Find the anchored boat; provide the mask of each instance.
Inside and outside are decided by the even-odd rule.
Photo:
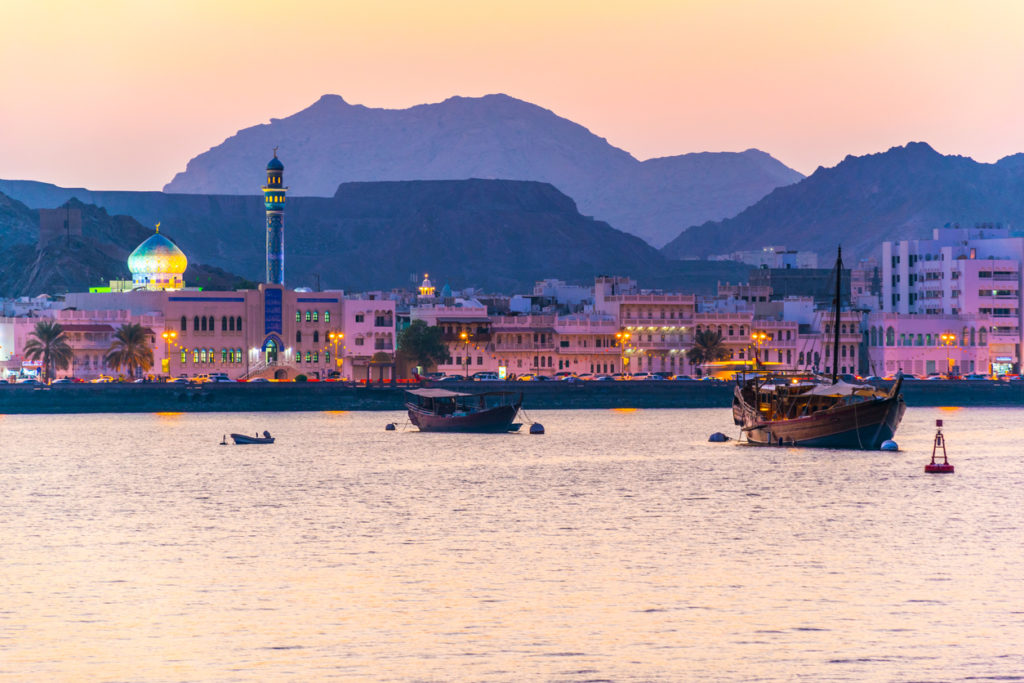
[[[883,442],[893,438],[907,407],[900,392],[903,378],[901,373],[887,392],[870,385],[848,383],[839,380],[836,373],[839,358],[840,282],[842,263],[840,249],[836,264],[836,288],[833,323],[833,366],[830,378],[814,374],[772,371],[745,372],[737,375],[733,401],[733,418],[751,444],[877,450]]]
[[[407,391],[410,397],[406,404],[410,420],[422,432],[489,432],[496,433],[513,431],[520,425],[512,425],[522,403],[523,393],[499,392],[465,393],[436,388],[421,388]]]

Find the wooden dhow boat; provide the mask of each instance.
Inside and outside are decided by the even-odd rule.
[[[477,393],[456,392],[438,388],[421,388],[407,391],[410,397],[406,404],[410,421],[423,432],[446,432],[497,433],[514,431],[519,425],[512,425],[522,403],[522,393],[496,391]]]
[[[879,449],[884,441],[892,439],[907,408],[900,392],[903,378],[901,373],[888,391],[864,384],[853,384],[838,380],[837,367],[839,360],[840,282],[842,264],[840,248],[837,258],[833,326],[833,365],[831,378],[813,374],[762,371],[746,372],[737,375],[733,401],[733,417],[750,443],[765,445],[874,450]]]

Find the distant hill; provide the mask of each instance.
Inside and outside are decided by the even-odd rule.
[[[823,168],[796,184],[779,188],[733,218],[689,227],[661,250],[670,258],[700,258],[763,245],[784,245],[790,248],[816,251],[831,258],[841,242],[845,255],[855,258],[877,254],[884,240],[928,238],[933,228],[956,222],[966,227],[988,222],[1024,228],[1024,154],[1011,155],[993,164],[979,163],[967,157],[941,155],[925,143],[917,142],[876,154],[858,157],[848,156],[834,168]]]
[[[358,291],[410,286],[410,275],[430,272],[440,286],[446,282],[456,289],[472,286],[505,293],[531,291],[535,280],[552,277],[589,285],[597,274],[631,275],[647,287],[680,288],[711,293],[718,279],[736,281],[747,268],[729,264],[671,263],[644,241],[579,213],[572,200],[547,183],[493,180],[345,183],[329,198],[303,197],[289,198],[285,216],[286,283],[291,286],[320,286]],[[265,260],[265,213],[261,197],[164,194],[159,192],[83,192],[104,209],[104,213],[129,215],[147,225],[162,222],[161,232],[170,235],[192,260],[220,267],[255,281],[263,280]],[[55,201],[78,191],[32,185],[37,195]],[[123,245],[134,248],[151,230],[125,230]],[[107,270],[125,271],[123,260]],[[31,221],[34,213],[22,206],[23,211]]]
[[[71,198],[70,205],[82,211],[82,234],[53,240],[41,247],[37,247],[38,213],[0,193],[0,238],[7,246],[0,254],[0,297],[33,296],[44,293],[61,294],[72,291],[87,291],[89,287],[107,285],[111,279],[130,279],[127,263],[127,255],[153,232],[128,216],[111,216],[104,210]],[[184,278],[189,284],[216,289],[228,289],[249,284],[239,277],[221,269],[191,262]]]
[[[348,104],[339,95],[325,95],[310,107],[291,116],[247,128],[191,160],[163,189],[168,193],[253,195],[264,182],[263,170],[275,145],[286,167],[285,178],[293,196],[332,196],[340,183],[358,181],[446,180],[474,178],[532,180],[550,183],[577,201],[581,211],[660,247],[686,226],[733,216],[774,189],[797,181],[803,176],[761,151],[749,150],[739,153],[700,153],[640,161],[581,126],[533,104],[499,94],[476,98],[454,97],[444,101],[395,111]]]

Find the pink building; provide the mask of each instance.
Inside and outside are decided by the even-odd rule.
[[[905,314],[878,312],[868,316],[868,365],[872,374],[890,376],[900,371],[913,375],[991,373],[1002,361],[997,360],[1001,342],[990,335],[991,319],[986,315],[949,315]]]

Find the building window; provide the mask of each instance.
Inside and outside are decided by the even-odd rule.
[[[227,318],[226,316],[222,316],[221,326],[221,330],[223,331],[227,331]]]
[[[180,330],[184,332],[185,331],[187,331],[187,317],[183,315],[182,317],[181,315],[180,326]]]
[[[313,335],[313,343],[318,343],[319,341],[319,335],[318,330],[314,330]],[[315,319],[315,315],[314,313],[314,317]]]
[[[324,355],[324,362],[326,363],[330,363],[331,358],[330,357],[330,351],[325,350]]]
[[[201,318],[201,331],[207,331],[207,319],[205,316]]]
[[[198,363],[199,361],[199,350],[195,349],[193,349],[193,363]]]
[[[301,313],[300,311],[296,311],[296,315],[295,313],[297,323],[301,322]]]
[[[363,346],[364,344],[364,338],[362,337],[357,337],[355,340],[355,345],[358,346]]]
[[[230,331],[234,331],[235,329],[235,320],[233,316],[232,317],[228,317],[229,332]]]
[[[180,353],[180,362],[183,366],[187,361],[187,349],[182,349]]]
[[[363,323],[364,321],[364,314],[355,314],[355,322],[358,323]]]
[[[318,322],[319,316],[319,312],[314,310],[312,313],[312,321],[314,322]]]
[[[223,348],[221,350],[221,363],[227,363],[228,361],[228,353],[227,349]]]
[[[306,322],[310,322],[312,317],[312,313],[310,311],[306,311],[305,314],[305,320]]]
[[[195,331],[199,331],[200,329],[199,317],[198,316],[194,316],[193,323],[193,330]],[[204,317],[204,321],[205,323],[205,319]]]
[[[302,335],[301,330],[297,330],[296,333],[296,343],[301,343],[302,339]]]
[[[313,363],[317,363],[318,361],[318,352],[313,352],[312,357],[312,361]]]
[[[234,328],[238,331],[242,331],[242,318],[243,317],[240,316],[236,317],[236,328]]]
[[[330,311],[324,311],[324,322],[326,323],[330,323],[331,316],[330,315]]]

